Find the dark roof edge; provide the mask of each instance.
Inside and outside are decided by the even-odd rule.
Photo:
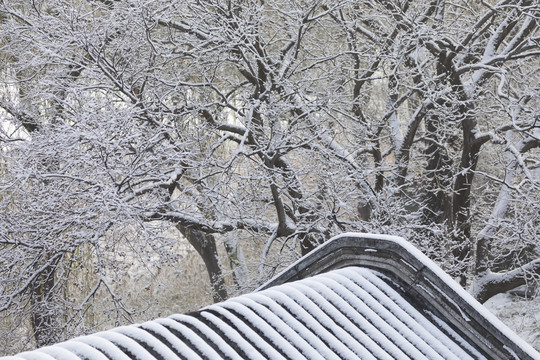
[[[392,274],[408,285],[409,289],[429,303],[441,314],[445,314],[446,320],[458,329],[462,329],[465,334],[479,349],[495,358],[505,359],[540,359],[540,353],[511,330],[476,300],[437,265],[415,247],[401,237],[375,234],[351,233],[344,233],[333,238],[320,246],[288,267],[278,275],[259,287],[257,291],[288,282],[298,280],[335,269],[351,266],[364,266]]]

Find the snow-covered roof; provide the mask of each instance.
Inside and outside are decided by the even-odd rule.
[[[121,327],[20,354],[10,358],[32,360],[123,359],[274,359],[539,359],[540,355],[495,318],[432,262],[401,238],[360,234],[345,234],[328,242],[294,264],[254,292],[212,305],[190,314],[177,315],[136,325]]]

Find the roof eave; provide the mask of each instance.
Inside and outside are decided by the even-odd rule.
[[[298,280],[335,269],[350,266],[368,267],[391,275],[407,286],[407,291],[414,293],[414,297],[443,316],[445,321],[455,329],[460,329],[461,334],[476,347],[490,357],[500,359],[540,359],[540,354],[493,315],[438,266],[412,245],[400,237],[384,235],[353,233],[347,233],[337,236],[303,257],[257,289],[261,290],[284,283]]]

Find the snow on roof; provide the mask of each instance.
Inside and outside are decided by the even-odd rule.
[[[443,359],[538,359],[538,354],[526,344],[513,336],[507,328],[482,312],[481,307],[435,265],[402,239],[370,235],[344,234],[296,263],[255,292],[206,307],[196,312],[113,329],[14,356],[8,359],[45,360],[168,359]],[[501,326],[502,332],[497,332],[492,328]],[[502,343],[495,341],[498,336]]]
[[[160,319],[135,326],[127,326],[79,338],[32,352],[22,353],[16,357],[30,360],[52,358],[65,360],[90,359],[197,359],[201,358],[262,359],[432,359],[463,359],[484,358],[455,333],[448,334],[407,302],[396,289],[396,285],[374,270],[357,267],[349,267],[231,299],[189,315],[176,315],[166,319]]]

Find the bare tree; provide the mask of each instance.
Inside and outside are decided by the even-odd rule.
[[[29,313],[36,341],[42,344],[61,338],[60,319],[76,319],[102,287],[107,290],[121,317],[130,315],[108,285],[105,272],[112,267],[121,245],[129,249],[132,257],[148,251],[165,257],[163,229],[173,227],[183,234],[202,257],[208,270],[215,302],[228,296],[218,252],[221,234],[266,239],[259,255],[259,281],[272,274],[277,265],[267,260],[272,250],[306,253],[341,231],[372,231],[406,236],[466,284],[474,281],[473,292],[480,301],[520,285],[538,275],[539,146],[538,97],[540,41],[538,1],[461,2],[435,1],[240,1],[140,1],[116,0],[27,2],[6,0],[0,5],[2,46],[0,51],[6,65],[2,73],[2,179],[0,183],[0,233],[2,265],[0,311],[9,315],[14,308],[22,309],[21,320]],[[81,264],[75,255],[82,247],[90,254],[96,271],[95,284],[76,304],[62,296]],[[224,248],[233,260],[236,249],[229,245]]]

